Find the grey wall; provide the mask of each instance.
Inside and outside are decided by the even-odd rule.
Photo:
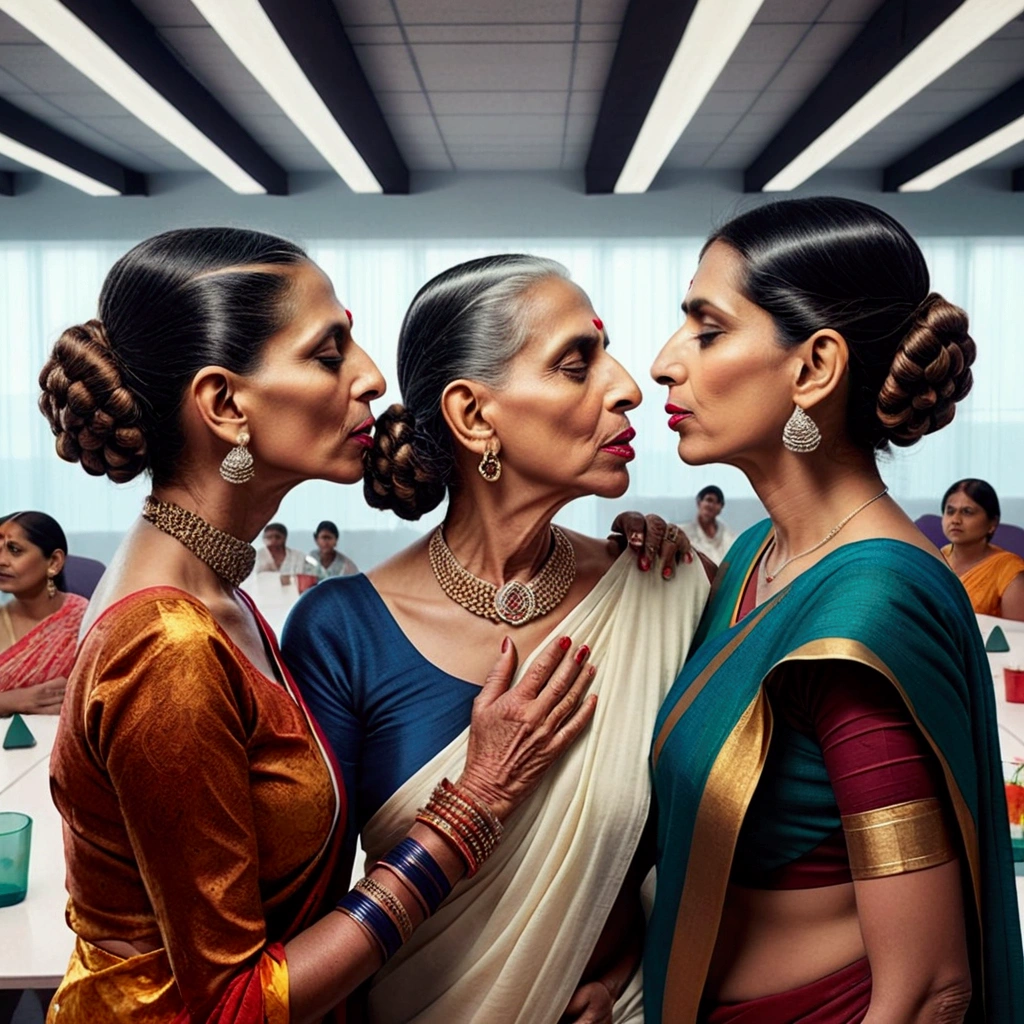
[[[95,200],[42,176],[20,176],[18,196],[0,199],[0,240],[60,240],[139,239],[168,228],[193,224],[231,224],[257,227],[300,239],[327,238],[393,239],[509,237],[514,238],[622,238],[703,236],[716,224],[745,207],[774,197],[743,195],[739,172],[660,174],[654,189],[641,196],[586,196],[579,175],[571,174],[458,175],[433,173],[415,175],[410,196],[355,196],[334,175],[293,175],[290,197],[239,197],[206,174],[154,176],[151,196]],[[1024,194],[1008,192],[1007,173],[978,171],[928,194],[906,195],[879,193],[877,175],[864,172],[822,173],[797,194],[840,193],[883,206],[921,236],[1024,236]]]

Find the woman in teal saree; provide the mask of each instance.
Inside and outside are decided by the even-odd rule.
[[[843,199],[812,199],[772,204],[735,219],[709,240],[683,306],[687,321],[661,352],[651,374],[669,389],[670,426],[680,434],[679,453],[687,463],[727,462],[744,470],[772,518],[741,535],[719,570],[691,656],[660,710],[651,755],[658,814],[658,887],[644,955],[646,1024],[840,1024],[1024,1020],[1021,942],[989,670],[970,603],[935,551],[885,492],[874,459],[888,444],[906,445],[947,424],[970,386],[974,349],[964,312],[930,291],[923,256],[904,229],[880,210]]]

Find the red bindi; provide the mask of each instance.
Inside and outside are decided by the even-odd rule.
[[[603,331],[603,322],[600,318],[594,317],[596,318],[592,318],[592,322],[599,331]]]
[[[353,326],[354,320],[352,312],[346,308],[345,311],[349,321],[350,327]]]

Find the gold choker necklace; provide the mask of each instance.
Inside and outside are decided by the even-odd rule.
[[[431,567],[442,589],[447,596],[468,611],[494,622],[504,622],[512,626],[520,626],[553,610],[565,598],[576,577],[576,561],[572,544],[559,528],[552,526],[553,550],[538,573],[526,584],[515,579],[498,587],[466,570],[457,560],[444,539],[442,527],[436,528],[429,541],[429,556]]]
[[[255,563],[256,552],[252,545],[212,526],[197,514],[174,504],[158,500],[150,495],[145,500],[142,517],[158,529],[177,540],[232,587],[238,587],[251,573]]]

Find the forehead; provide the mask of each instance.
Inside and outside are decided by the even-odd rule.
[[[0,524],[0,539],[5,543],[11,541],[15,541],[27,545],[31,543],[25,531],[18,522],[15,520]]]
[[[974,498],[973,500],[965,491],[957,491],[950,495],[946,500],[946,505],[971,506],[975,506],[980,507]]]
[[[728,300],[733,304],[746,303],[752,305],[742,292],[745,270],[744,259],[731,246],[721,241],[716,241],[709,246],[701,258],[687,294],[717,302]]]
[[[289,280],[289,287],[285,302],[287,320],[278,335],[284,341],[304,340],[310,333],[325,328],[345,317],[344,309],[336,297],[332,283],[325,273],[314,263],[307,261],[284,270]]]
[[[265,537],[270,536],[285,536],[283,532],[275,528],[269,528],[265,529],[263,534]]]
[[[571,281],[557,277],[550,277],[538,282],[531,287],[524,298],[527,306],[527,316],[530,324],[528,344],[548,341],[562,329],[573,331],[589,327],[594,314],[590,299],[582,289]]]

